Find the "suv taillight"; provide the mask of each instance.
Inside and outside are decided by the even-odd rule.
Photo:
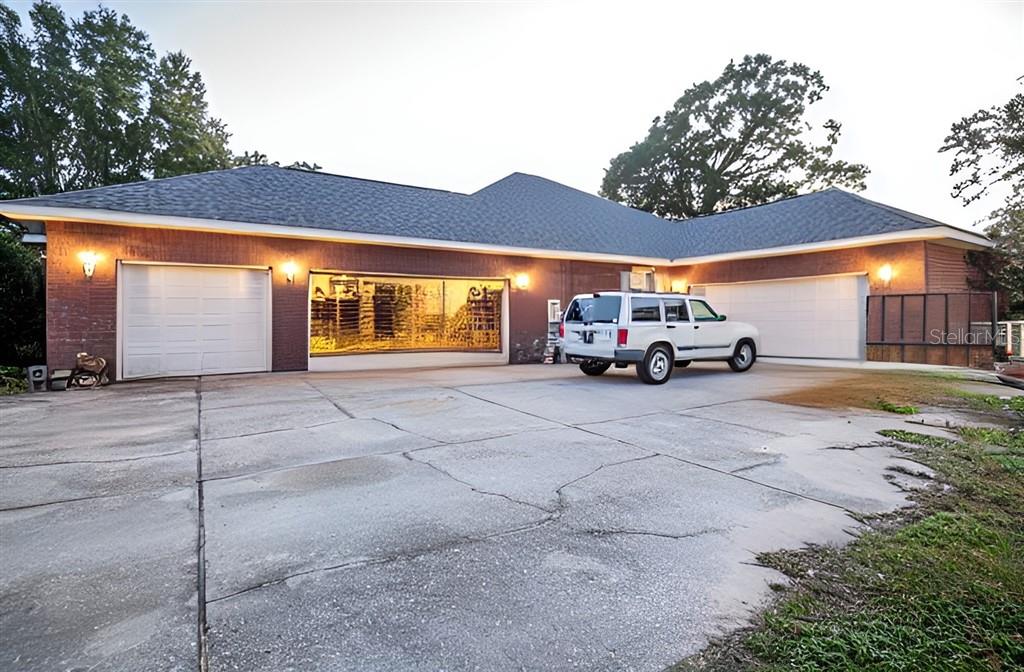
[[[628,330],[624,328],[619,328],[617,331],[617,344],[620,348],[626,346],[627,342],[628,334]]]
[[[565,326],[564,322],[560,322],[559,324],[559,328],[558,332],[559,338],[564,338],[565,336]]]

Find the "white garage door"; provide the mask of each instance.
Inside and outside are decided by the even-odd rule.
[[[269,270],[191,266],[135,264],[119,265],[119,372],[121,378],[128,378],[265,371],[269,369]]]
[[[713,307],[728,318],[750,323],[759,329],[761,337],[760,355],[787,357],[862,359],[864,355],[864,328],[867,279],[865,275],[825,276],[798,279],[700,286],[693,287],[694,293],[704,292]]]

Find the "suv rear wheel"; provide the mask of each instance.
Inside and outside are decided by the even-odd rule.
[[[649,384],[664,384],[670,377],[673,369],[674,359],[669,348],[664,345],[654,345],[647,352],[642,362],[637,363],[637,374],[643,382]]]
[[[745,340],[740,342],[737,346],[733,356],[728,361],[730,368],[736,372],[743,372],[748,370],[752,366],[756,359],[756,349],[753,343],[749,340]]]
[[[611,363],[597,360],[587,360],[579,364],[579,367],[584,374],[591,376],[597,376],[602,374],[610,368]]]

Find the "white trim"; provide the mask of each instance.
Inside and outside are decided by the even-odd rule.
[[[814,275],[808,276],[790,276],[775,278],[768,278],[729,282],[700,282],[692,283],[689,287],[702,287],[751,284],[769,282],[778,282],[836,277],[853,276],[868,276],[868,271],[855,271],[839,273]]]
[[[500,353],[492,352],[405,352],[373,353],[354,355],[324,356],[313,357],[309,359],[308,371],[315,372],[384,370],[420,368],[444,368],[462,366],[491,366],[508,364],[507,352]]]
[[[30,233],[26,233],[22,235],[21,242],[25,244],[46,244],[47,239],[45,234]]]
[[[266,367],[263,372],[273,372],[273,281],[272,268],[268,266],[253,266],[210,264],[198,264],[171,262],[157,262],[122,260],[116,260],[116,276],[115,280],[116,294],[115,345],[116,376],[115,380],[119,382],[154,378],[181,377],[179,376],[134,376],[126,379],[123,374],[123,312],[124,274],[120,271],[123,265],[155,266],[170,266],[233,269],[263,271],[267,282],[266,301]]]
[[[123,318],[123,279],[124,275],[121,271],[122,260],[117,260],[115,264],[116,307],[115,330],[115,351],[116,372],[115,381],[120,381],[125,380],[123,376]]]
[[[266,265],[244,265],[177,262],[152,261],[144,260],[118,260],[119,264],[130,265],[167,266],[191,267],[212,268],[235,269],[254,270],[271,271],[273,267]]]
[[[906,241],[950,239],[981,249],[993,247],[993,243],[982,236],[944,225],[888,233],[770,248],[672,259],[574,251],[545,250],[533,248],[340,231],[336,230],[158,215],[148,215],[96,209],[31,206],[0,202],[0,213],[12,219],[36,219],[96,223],[151,228],[170,228],[195,231],[241,234],[367,244],[524,256],[540,258],[599,261],[657,266],[676,266],[824,251]]]

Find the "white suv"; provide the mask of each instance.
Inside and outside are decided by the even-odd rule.
[[[733,370],[739,372],[748,370],[756,359],[759,337],[757,329],[748,324],[726,320],[726,316],[717,314],[704,298],[681,294],[616,292],[612,291],[579,295],[573,298],[564,314],[559,330],[561,350],[570,362],[577,362],[586,375],[601,375],[614,364],[618,369],[636,363],[638,377],[647,384],[663,384],[670,378],[674,366],[686,367],[691,361],[708,360],[726,361]]]

